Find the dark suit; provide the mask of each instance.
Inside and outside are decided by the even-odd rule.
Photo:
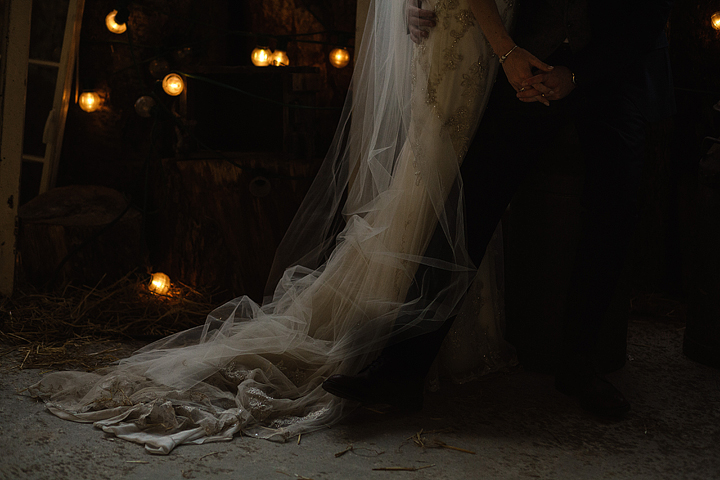
[[[585,212],[583,228],[569,295],[561,356],[567,365],[583,364],[586,354],[594,345],[601,322],[614,291],[637,214],[636,195],[642,169],[647,123],[670,115],[675,108],[664,29],[672,2],[665,0],[517,0],[515,42],[551,64],[568,66],[576,75],[577,88],[565,98],[551,103],[550,108],[538,103],[520,103],[503,73],[499,75],[482,122],[461,168],[464,187],[469,254],[475,263],[479,264],[495,228],[517,188],[532,170],[542,150],[568,122],[574,122],[585,154],[586,178],[582,201]],[[403,341],[386,348],[384,355],[401,364],[408,377],[424,377],[452,322],[448,321],[436,331]],[[443,274],[434,273],[435,281],[440,289]],[[417,278],[428,275],[420,270]],[[430,248],[443,248],[432,244]]]

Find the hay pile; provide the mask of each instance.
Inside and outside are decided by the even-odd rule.
[[[201,292],[182,284],[174,284],[168,295],[161,296],[151,293],[147,287],[147,277],[132,273],[103,288],[68,285],[63,291],[56,294],[17,291],[13,296],[0,298],[0,357],[19,351],[20,368],[79,368],[92,369],[103,366],[127,355],[142,344],[204,323],[206,315],[216,307],[222,294],[217,292]]]

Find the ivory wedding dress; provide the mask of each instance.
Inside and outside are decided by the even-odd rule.
[[[464,248],[462,189],[459,168],[484,109],[498,65],[465,0],[430,0],[422,6],[436,10],[438,23],[427,40],[414,46],[406,32],[404,0],[375,0],[371,8],[348,99],[336,137],[320,171],[278,251],[270,282],[275,288],[261,306],[242,296],[212,311],[204,325],[148,345],[117,365],[98,373],[58,372],[47,375],[28,392],[43,399],[52,413],[64,419],[91,423],[119,437],[142,444],[152,453],[166,454],[179,444],[228,440],[238,433],[280,441],[336,422],[348,410],[348,403],[322,390],[322,381],[333,373],[355,373],[398,336],[411,334],[418,325],[441,321],[458,312],[475,270]],[[420,266],[445,272],[450,281],[439,292],[414,279]],[[451,261],[425,252],[438,224],[453,254]],[[399,327],[393,325],[400,312],[419,319]],[[510,21],[509,0],[497,1],[503,19]],[[477,300],[482,282],[477,283],[469,298]],[[495,321],[495,313],[489,313],[489,326]]]

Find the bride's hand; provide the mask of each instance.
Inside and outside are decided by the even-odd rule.
[[[434,11],[420,8],[421,2],[420,0],[407,0],[407,18],[408,32],[410,35],[413,42],[420,43],[423,38],[427,38],[429,34],[427,29],[436,26]]]

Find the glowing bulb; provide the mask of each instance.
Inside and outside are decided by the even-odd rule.
[[[253,50],[251,56],[251,60],[254,65],[262,67],[270,65],[270,59],[272,52],[269,48],[260,46],[259,46]]]
[[[116,16],[118,12],[117,10],[113,10],[106,16],[105,21],[107,27],[109,31],[113,33],[120,34],[124,33],[127,29],[127,25],[125,23],[119,24],[116,21]]]
[[[720,12],[715,12],[711,17],[711,23],[712,27],[716,30],[720,30]]]
[[[170,288],[170,280],[168,276],[162,273],[152,273],[151,280],[148,289],[152,292],[161,295],[167,294]]]
[[[81,94],[79,98],[79,105],[81,109],[87,112],[93,112],[97,110],[100,106],[101,101],[100,97],[96,92],[90,91],[86,91]]]
[[[348,51],[344,48],[335,48],[330,52],[329,57],[330,62],[333,66],[337,68],[342,68],[349,64],[350,59],[350,55]]]
[[[274,66],[289,66],[289,58],[286,52],[279,49],[272,53],[269,59],[270,64]]]
[[[166,76],[163,80],[162,85],[163,90],[169,95],[173,96],[177,96],[181,94],[184,89],[184,82],[181,76],[175,73],[171,73]]]

